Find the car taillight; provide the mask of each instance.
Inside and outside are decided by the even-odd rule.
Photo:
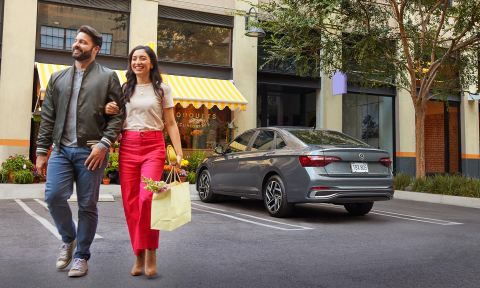
[[[333,156],[315,156],[311,155],[313,156],[300,156],[299,158],[300,164],[304,167],[323,167],[333,162],[340,161],[341,161],[341,158]]]
[[[381,158],[379,161],[381,164],[389,168],[390,168],[391,164],[392,164],[392,160],[390,158],[386,157],[385,158]]]

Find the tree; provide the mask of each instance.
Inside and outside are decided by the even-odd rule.
[[[424,127],[427,101],[431,99],[464,92],[461,87],[467,87],[478,82],[478,51],[480,40],[480,0],[356,0],[279,0],[268,3],[259,4],[258,8],[262,11],[262,27],[267,30],[269,37],[262,42],[267,53],[267,62],[294,59],[298,75],[319,75],[320,71],[329,76],[339,69],[363,85],[392,85],[409,92],[415,109],[416,159],[416,177],[425,177],[425,151]]]

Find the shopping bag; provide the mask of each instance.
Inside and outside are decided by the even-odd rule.
[[[151,212],[151,229],[168,231],[172,231],[191,221],[191,205],[189,183],[187,182],[180,182],[178,174],[175,168],[172,168],[167,178],[167,183],[170,181],[168,190],[160,193],[153,193]]]

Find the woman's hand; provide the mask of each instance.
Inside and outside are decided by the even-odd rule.
[[[116,102],[113,101],[108,103],[107,104],[105,107],[105,114],[110,115],[115,115],[119,113],[119,107],[118,107]]]
[[[176,165],[179,169],[181,167],[181,163],[183,158],[183,155],[177,154],[176,157],[177,163],[176,161]]]

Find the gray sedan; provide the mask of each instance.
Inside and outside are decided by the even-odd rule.
[[[214,155],[205,159],[197,170],[197,191],[202,202],[212,202],[222,195],[262,199],[267,210],[273,217],[284,217],[290,214],[295,203],[329,203],[343,205],[351,215],[365,215],[371,210],[374,201],[389,200],[393,197],[393,180],[391,166],[392,162],[387,152],[370,146],[363,142],[342,133],[335,131],[293,127],[267,127],[248,130],[237,137],[225,147],[216,147]]]

